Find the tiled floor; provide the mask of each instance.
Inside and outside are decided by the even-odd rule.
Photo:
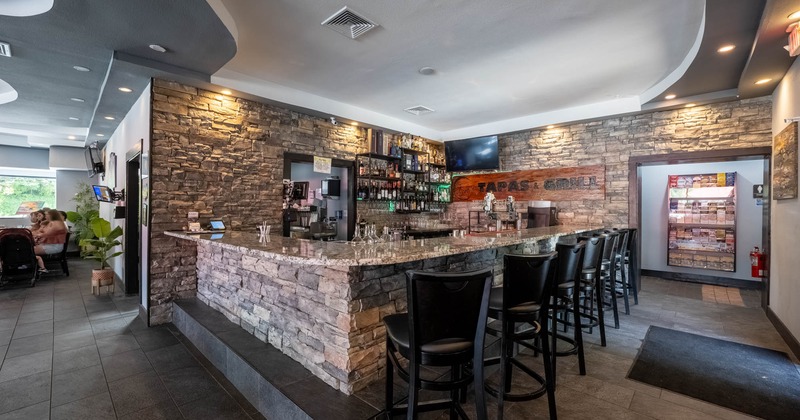
[[[215,377],[216,372],[193,355],[193,348],[182,343],[180,334],[168,325],[149,329],[136,316],[138,312],[137,297],[111,296],[104,293],[99,296],[91,295],[90,278],[91,263],[80,260],[70,260],[71,277],[45,277],[33,288],[12,285],[0,291],[0,419],[182,419],[247,419],[262,418],[230,385],[224,378]]]
[[[112,419],[116,418],[175,419],[248,419],[263,418],[171,325],[147,329],[137,318],[136,298],[90,294],[88,262],[71,260],[72,277],[47,277],[34,288],[19,287],[0,289],[0,419]],[[587,376],[578,376],[575,356],[559,358],[557,398],[559,419],[725,419],[748,418],[740,413],[630,380],[626,377],[649,326],[654,325],[790,352],[760,309],[760,292],[645,278],[639,305],[632,307],[630,316],[621,315],[621,329],[608,329],[608,347],[600,347],[597,334],[587,336]],[[546,400],[541,400],[506,404],[505,419],[547,419]],[[383,405],[383,386],[377,383],[358,396],[377,408]],[[495,418],[494,400],[489,399],[490,417]],[[431,412],[425,419],[447,418]]]

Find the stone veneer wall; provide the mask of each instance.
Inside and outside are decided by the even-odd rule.
[[[505,171],[553,168],[602,164],[606,166],[606,197],[604,201],[584,200],[554,202],[559,209],[560,224],[587,223],[615,226],[628,225],[628,161],[631,156],[654,155],[681,152],[771,146],[771,97],[751,99],[617,117],[597,121],[564,125],[549,130],[538,129],[499,136],[501,169]],[[454,203],[450,210],[457,214],[458,221],[466,226],[469,203]]]
[[[168,322],[171,318],[171,301],[177,298],[194,296],[196,292],[195,247],[180,240],[163,235],[163,231],[183,229],[188,211],[198,211],[202,220],[223,216],[232,229],[240,229],[266,220],[275,229],[280,227],[283,168],[283,153],[289,152],[353,160],[356,154],[368,151],[365,129],[345,124],[334,125],[328,120],[249,100],[233,97],[170,81],[155,79],[152,84],[152,114],[150,198],[151,202],[150,317],[153,324]],[[371,214],[366,216],[382,224],[386,217]]]
[[[259,258],[259,251],[235,250],[202,242],[197,243],[198,298],[256,337],[267,342],[302,364],[314,374],[336,389],[348,394],[359,390],[379,379],[385,366],[385,329],[382,320],[386,315],[407,311],[405,271],[415,269],[438,271],[474,270],[489,267],[493,268],[495,282],[502,282],[502,256],[510,252],[536,253],[554,250],[558,238],[549,238],[537,242],[405,263],[363,267],[329,266],[303,264]],[[400,246],[425,246],[417,242],[407,242]],[[362,248],[366,257],[370,248]],[[564,239],[575,238],[568,234]]]

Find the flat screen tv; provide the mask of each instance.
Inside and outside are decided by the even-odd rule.
[[[100,156],[100,151],[94,146],[90,146],[85,149],[85,154],[86,164],[88,172],[88,177],[92,177],[98,174],[104,173],[104,166],[102,160]]]
[[[97,185],[93,185],[92,187],[95,195],[96,200],[100,202],[107,202],[112,203],[113,201],[114,194],[112,190],[106,186]]]
[[[448,172],[460,172],[467,171],[499,169],[498,142],[498,136],[486,136],[476,138],[452,141],[445,142],[445,148],[446,166]]]

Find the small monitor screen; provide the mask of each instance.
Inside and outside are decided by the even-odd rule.
[[[113,202],[113,191],[109,188],[107,186],[93,185],[93,191],[95,195],[96,200],[102,202],[109,202],[109,203]]]
[[[222,220],[214,220],[210,221],[211,228],[214,230],[224,230],[225,228],[225,226]]]

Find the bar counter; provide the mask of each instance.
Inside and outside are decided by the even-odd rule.
[[[211,234],[188,234],[181,232],[166,232],[167,235],[193,242],[197,248],[197,297],[258,338],[269,343],[302,364],[315,375],[342,392],[350,394],[381,378],[384,366],[385,330],[381,321],[384,316],[406,311],[405,271],[415,269],[438,271],[456,271],[493,267],[496,283],[502,282],[502,256],[510,252],[550,252],[559,238],[595,229],[591,227],[554,226],[505,232],[453,237],[409,240],[369,245],[343,242],[326,242],[271,236],[261,243],[256,232],[226,232],[221,238],[213,239]]]

